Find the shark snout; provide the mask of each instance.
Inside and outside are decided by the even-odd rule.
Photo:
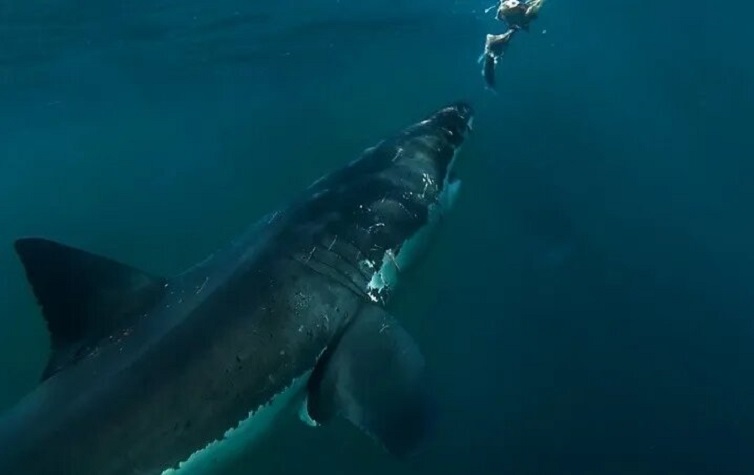
[[[471,130],[473,122],[474,116],[474,111],[470,104],[461,101],[449,106],[453,114],[457,116],[458,120],[459,120],[465,124],[467,130]]]
[[[463,141],[471,130],[473,125],[474,111],[470,104],[460,101],[449,105],[441,109],[434,114],[431,120],[437,127],[445,131],[447,139],[456,147],[460,146]]]

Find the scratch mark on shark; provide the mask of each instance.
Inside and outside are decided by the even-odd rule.
[[[305,262],[309,262],[313,256],[316,250],[316,246],[312,248],[307,257]]]
[[[337,235],[335,235],[332,241],[328,247],[328,251],[331,251],[337,240]]]
[[[201,293],[204,289],[209,279],[207,276],[204,280],[198,289],[195,293],[195,295],[197,295]]]

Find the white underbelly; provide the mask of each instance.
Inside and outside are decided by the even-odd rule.
[[[179,464],[177,468],[171,468],[163,471],[161,475],[201,475],[218,474],[218,470],[244,452],[268,430],[282,412],[293,404],[299,402],[303,399],[303,393],[311,371],[310,371],[297,378],[284,390],[271,399],[269,403],[249,413],[247,417],[225,433],[222,439],[214,441],[203,448],[195,452],[187,459]]]

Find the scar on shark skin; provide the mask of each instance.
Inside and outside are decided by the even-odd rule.
[[[398,271],[402,271],[396,259],[394,252],[391,250],[386,250],[386,255],[391,261]]]
[[[307,257],[305,261],[306,262],[308,263],[310,261],[314,254],[316,250],[316,246],[312,248]]]
[[[204,280],[200,286],[195,293],[195,295],[197,295],[201,293],[205,287],[208,282],[209,278],[208,277],[204,279]]]
[[[331,243],[330,243],[328,247],[328,251],[331,251],[337,240],[337,235],[335,235]]]

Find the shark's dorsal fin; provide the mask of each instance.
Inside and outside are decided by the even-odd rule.
[[[127,326],[132,319],[162,296],[167,283],[166,279],[154,276],[107,258],[42,238],[25,238],[15,241],[15,248],[25,269],[27,277],[45,318],[51,336],[52,352],[42,377],[42,381],[77,360],[76,353],[82,348]]]

